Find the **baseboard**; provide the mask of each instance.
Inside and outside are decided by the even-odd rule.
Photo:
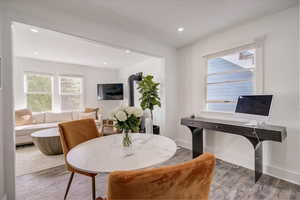
[[[287,170],[280,168],[272,166],[266,165],[264,167],[264,173],[277,178],[290,182],[295,184],[300,185],[300,174],[298,173]]]
[[[183,147],[187,149],[192,150],[191,145],[188,141],[182,140],[175,140],[176,144],[179,146]]]
[[[281,179],[295,184],[300,185],[300,175],[299,173],[287,170],[281,168],[268,165],[264,165],[263,167],[264,171],[265,174]],[[180,140],[176,140],[177,145],[188,149],[191,150],[191,143],[187,141],[178,139]],[[205,151],[209,152],[213,152],[207,148],[206,147]],[[222,158],[223,160],[229,162],[223,158]],[[244,167],[248,168],[249,167],[243,166]],[[218,159],[218,156],[217,157]]]
[[[0,199],[3,200],[7,200],[7,196],[6,195],[2,195],[4,196]]]

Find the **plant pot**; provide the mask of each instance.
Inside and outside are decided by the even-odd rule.
[[[145,133],[149,134],[153,134],[153,122],[151,118],[146,118],[145,121]]]
[[[157,125],[153,125],[153,134],[158,135],[160,135],[160,127]]]

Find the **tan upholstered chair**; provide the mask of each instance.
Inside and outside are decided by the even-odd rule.
[[[59,124],[59,128],[61,141],[65,157],[66,157],[68,152],[77,145],[86,141],[99,137],[100,135],[98,131],[94,120],[92,119],[84,119],[82,120],[78,120]],[[92,185],[93,199],[96,199],[95,182],[95,176],[98,174],[92,174],[80,171],[73,168],[66,162],[67,169],[71,172],[71,174],[68,185],[66,191],[64,199],[66,199],[75,173],[83,174],[92,178]]]
[[[185,200],[207,200],[209,195],[210,187],[212,181],[215,164],[215,157],[210,154],[206,153],[191,161],[173,166],[168,166],[154,169],[150,169],[130,171],[117,171],[110,174],[109,178],[107,200],[142,200],[146,199],[157,200],[172,200],[176,199]]]

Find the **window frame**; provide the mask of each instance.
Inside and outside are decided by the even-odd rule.
[[[205,68],[204,73],[205,71],[204,82],[204,103],[202,107],[202,112],[212,113],[216,113],[233,114],[234,112],[225,111],[217,110],[219,111],[208,110],[207,106],[208,102],[207,98],[208,86],[209,85],[208,81],[208,77],[215,74],[219,75],[222,74],[228,74],[246,71],[250,71],[249,69],[241,70],[235,70],[217,73],[213,73],[208,75],[208,60],[216,58],[221,57],[241,51],[245,50],[254,49],[255,49],[255,67],[250,70],[253,70],[253,90],[254,88],[253,94],[263,94],[264,92],[264,70],[263,68],[264,64],[263,55],[264,57],[263,51],[264,53],[264,43],[265,37],[261,37],[256,39],[255,42],[250,43],[229,49],[210,54],[203,56],[203,57],[205,61]],[[220,100],[220,103],[228,103],[224,101]],[[229,103],[234,103],[236,102],[227,102]],[[245,80],[239,80],[242,81],[247,81]],[[234,82],[239,82],[237,81],[231,81]]]
[[[46,112],[53,111],[54,107],[54,75],[49,73],[35,72],[30,71],[26,71],[25,73],[24,71],[24,88],[25,100],[25,104],[27,108],[29,107],[28,103],[28,99],[27,95],[30,94],[46,94],[51,95],[51,110],[40,111],[42,112]],[[28,92],[28,86],[27,75],[35,75],[40,76],[49,77],[51,81],[51,91],[50,93],[46,92]]]
[[[59,110],[62,111],[79,111],[83,109],[84,107],[84,102],[85,104],[84,97],[85,97],[84,92],[85,94],[84,87],[84,77],[79,75],[70,75],[60,74],[62,75],[58,75],[58,94]],[[61,81],[62,78],[69,78],[80,79],[81,83],[80,88],[80,94],[76,94],[68,93],[62,94]],[[62,96],[64,95],[69,95],[80,96],[80,107],[78,109],[64,110],[62,108]]]

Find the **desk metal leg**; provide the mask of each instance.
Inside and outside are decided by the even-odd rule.
[[[254,148],[255,152],[254,156],[255,166],[255,183],[257,182],[263,173],[263,150],[262,141],[258,141],[257,139],[246,137],[252,144]]]
[[[257,144],[255,150],[255,182],[257,182],[261,176],[263,172],[263,149],[262,144],[261,142]]]
[[[257,182],[263,173],[263,152],[262,141],[259,142],[256,138],[245,137],[252,143],[252,144],[254,148],[255,152],[254,158],[255,162],[255,183]],[[203,154],[203,128],[201,128],[189,127],[192,133],[192,148],[193,158],[195,158],[202,154]]]
[[[189,127],[192,133],[192,144],[193,158],[195,158],[202,154],[203,154],[203,130],[204,129],[200,128]]]

